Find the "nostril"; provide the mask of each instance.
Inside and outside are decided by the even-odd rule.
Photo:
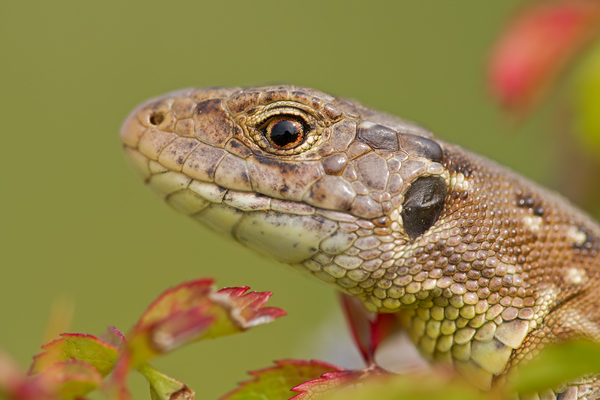
[[[160,112],[155,112],[150,116],[149,121],[152,125],[159,125],[164,119],[164,114]]]

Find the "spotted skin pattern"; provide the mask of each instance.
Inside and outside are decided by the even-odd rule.
[[[369,311],[396,312],[405,322],[411,339],[427,359],[451,363],[479,388],[487,390],[522,360],[530,359],[548,344],[580,337],[600,342],[600,311],[598,298],[600,229],[597,223],[557,195],[484,158],[443,141],[417,125],[308,88],[281,86],[250,89],[189,89],[165,95],[137,107],[124,123],[120,133],[126,156],[143,180],[174,208],[254,250],[306,272],[362,300]],[[532,397],[542,399],[600,399],[600,379],[589,376]],[[263,127],[275,118],[288,118],[306,129],[302,143],[291,148],[276,148]]]

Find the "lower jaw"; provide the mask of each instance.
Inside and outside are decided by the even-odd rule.
[[[346,213],[316,208],[303,203],[272,198],[261,194],[227,189],[213,183],[202,182],[177,171],[170,170],[133,149],[126,147],[126,153],[131,164],[151,188],[173,208],[195,219],[220,235],[230,238],[255,251],[281,262],[291,265],[370,303],[370,307],[384,311],[396,311],[401,305],[391,307],[367,300],[373,297],[373,290],[378,282],[401,254],[393,251],[407,243],[397,231],[383,233],[371,221],[359,218]],[[376,242],[376,246],[362,244],[368,240]]]

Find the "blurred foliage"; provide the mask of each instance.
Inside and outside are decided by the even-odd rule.
[[[343,389],[335,394],[324,397],[328,400],[362,400],[366,399],[389,400],[405,399],[424,400],[495,400],[506,399],[497,391],[483,393],[449,371],[440,369],[428,374],[397,376],[377,379],[372,382],[364,383],[352,388]]]
[[[514,16],[508,20],[506,26],[492,50],[489,72],[489,85],[493,97],[507,112],[522,118],[527,115],[546,97],[549,90],[556,88],[556,80],[564,74],[566,66],[571,65],[576,57],[600,32],[600,2],[593,0],[569,0],[567,1],[543,1],[533,2],[524,7]]]
[[[79,400],[95,389],[101,389],[107,397],[113,400],[131,400],[132,396],[128,388],[127,377],[129,370],[136,369],[149,381],[152,400],[178,400],[193,399],[195,394],[185,384],[166,375],[146,363],[151,357],[169,352],[192,342],[239,333],[256,326],[270,322],[285,315],[283,310],[273,307],[264,307],[272,292],[247,292],[249,287],[233,287],[216,290],[211,279],[200,279],[181,284],[162,293],[147,309],[126,337],[113,327],[108,329],[103,340],[92,335],[65,333],[55,340],[42,346],[43,352],[36,355],[27,375],[20,371],[4,353],[0,353],[0,398],[10,400]],[[110,378],[103,382],[103,378],[110,374]]]
[[[512,384],[512,388],[516,391],[524,393],[531,393],[550,388],[555,388],[566,382],[583,376],[592,373],[600,373],[600,345],[596,343],[576,341],[549,347],[545,349],[535,358],[519,369]]]

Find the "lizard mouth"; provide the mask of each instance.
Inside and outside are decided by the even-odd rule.
[[[321,254],[340,255],[349,249],[359,237],[358,230],[361,236],[392,233],[392,229],[388,227],[377,227],[372,221],[359,218],[348,213],[323,209],[300,202],[279,199],[261,194],[228,189],[214,183],[201,182],[180,172],[170,170],[159,163],[150,159],[137,150],[125,145],[125,153],[129,162],[151,188],[173,208],[199,221],[221,235],[232,238],[252,249],[286,263],[293,264],[304,263]],[[402,223],[398,213],[392,213],[391,218]]]

